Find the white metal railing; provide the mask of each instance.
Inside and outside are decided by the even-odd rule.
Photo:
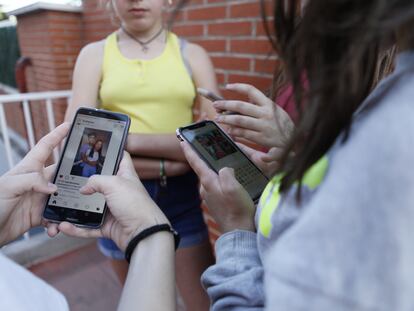
[[[30,150],[36,144],[32,117],[30,107],[30,103],[35,100],[37,105],[46,105],[47,116],[49,131],[53,130],[56,126],[53,107],[54,102],[58,99],[66,99],[68,102],[71,96],[71,91],[53,91],[51,92],[27,93],[23,93],[7,95],[0,95],[0,127],[6,154],[9,169],[13,167],[16,164],[13,158],[13,155],[8,126],[4,105],[22,105],[23,107],[24,120],[27,132],[29,146]],[[59,156],[59,151],[57,147],[53,152],[53,157],[56,163]]]

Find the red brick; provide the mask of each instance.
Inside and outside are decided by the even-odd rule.
[[[204,29],[203,25],[199,25],[197,24],[195,25],[175,25],[173,29],[178,35],[191,37],[194,36],[199,36],[203,35]]]
[[[231,57],[233,56],[227,57],[217,57],[213,56],[212,59],[213,63],[216,68],[219,68],[227,70],[249,71],[250,71],[250,69],[251,59],[249,58]]]
[[[222,52],[226,50],[226,40],[222,39],[199,39],[195,40],[192,40],[192,43],[193,42],[200,45],[209,52]]]
[[[226,7],[222,6],[218,7],[208,7],[192,9],[187,11],[187,19],[190,20],[208,20],[221,19],[226,17]]]
[[[210,24],[208,26],[208,34],[211,35],[232,36],[245,35],[251,35],[252,33],[252,23],[250,22],[222,22],[224,23]]]
[[[258,0],[257,2],[251,3],[247,3],[237,4],[237,3],[230,5],[230,16],[231,18],[252,17],[259,17],[260,15],[260,4]]]
[[[254,72],[259,73],[265,73],[274,74],[275,70],[278,68],[279,68],[280,63],[281,62],[275,59],[255,59],[254,62]]]
[[[260,54],[271,54],[273,50],[271,45],[267,39],[259,40],[247,40],[243,39],[245,40],[231,40],[230,45],[230,52],[239,53]]]
[[[272,77],[265,77],[254,75],[229,74],[229,79],[228,83],[245,83],[250,84],[256,87],[262,91],[266,91],[270,88],[272,81]]]

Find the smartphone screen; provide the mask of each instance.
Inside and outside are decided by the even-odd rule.
[[[98,193],[87,195],[80,194],[79,189],[86,184],[89,177],[93,175],[112,175],[116,172],[121,158],[130,124],[129,117],[125,115],[96,109],[80,108],[76,114],[59,163],[53,182],[58,187],[57,191],[48,198],[43,217],[55,222],[67,221],[87,227],[99,227],[102,223],[105,211],[105,201],[103,195]]]
[[[217,173],[224,167],[229,167],[234,169],[236,179],[246,190],[254,201],[258,200],[261,194],[268,183],[268,179],[261,171],[239,148],[219,127],[218,125],[211,121],[203,121],[178,129],[178,134],[187,141],[205,162]]]

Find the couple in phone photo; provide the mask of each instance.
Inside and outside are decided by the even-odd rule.
[[[102,168],[104,164],[105,159],[105,155],[109,141],[111,136],[111,132],[103,131],[89,128],[85,128],[71,171],[71,175],[74,175],[84,177],[89,177],[93,175],[101,174]]]

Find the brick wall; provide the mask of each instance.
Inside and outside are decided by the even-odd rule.
[[[72,73],[76,58],[83,44],[82,35],[82,15],[79,13],[42,10],[18,16],[18,31],[19,43],[22,56],[30,57],[32,65],[27,68],[26,74],[28,91],[33,92],[61,90],[65,90],[70,89],[71,85]],[[47,121],[45,117],[46,113],[45,104],[37,102],[31,102],[31,109],[36,139],[38,139],[44,135],[49,131]],[[63,102],[57,102],[55,106],[55,116],[58,123],[62,122],[66,107]],[[21,127],[17,127],[18,132],[21,132]]]
[[[117,29],[115,23],[111,20],[110,15],[107,9],[106,10],[103,4],[102,5],[103,1],[99,0],[83,0],[83,14],[84,36],[84,44],[96,41],[101,40],[105,37],[112,32]]]
[[[68,89],[71,87],[71,79],[72,71],[76,58],[83,43],[82,38],[82,25],[81,14],[75,13],[52,11],[44,11],[36,13],[19,16],[18,22],[18,33],[20,46],[22,55],[30,57],[32,61],[32,70],[28,85],[29,91],[44,91]]]
[[[225,96],[227,92],[223,88],[226,83],[240,82],[252,84],[263,91],[267,91],[271,85],[273,70],[276,63],[276,56],[271,56],[272,49],[267,39],[262,23],[259,0],[193,0],[181,13],[175,23],[174,31],[190,40],[203,46],[209,53],[213,61],[222,92]]]

